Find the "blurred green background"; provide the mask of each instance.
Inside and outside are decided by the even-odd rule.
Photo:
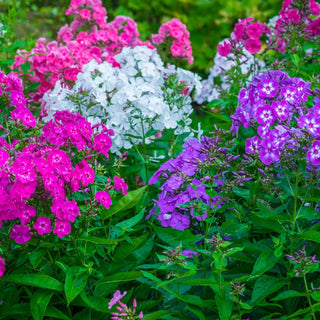
[[[190,30],[194,58],[194,65],[190,68],[204,77],[208,74],[216,49],[218,42],[229,36],[232,31],[234,24],[239,20],[251,16],[258,20],[265,22],[279,12],[282,4],[282,0],[161,0],[102,0],[108,14],[108,22],[118,15],[125,15],[134,19],[138,25],[138,29],[143,40],[150,39],[152,33],[157,33],[159,26],[175,17],[179,18]],[[56,39],[57,31],[66,23],[70,23],[72,18],[64,15],[65,9],[70,5],[70,0],[0,0],[0,20],[5,21],[10,8],[17,12],[13,29],[18,39],[23,41],[31,39],[35,40],[40,37],[45,37],[49,40]]]

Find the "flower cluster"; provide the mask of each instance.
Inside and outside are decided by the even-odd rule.
[[[189,31],[188,31],[186,26],[177,18],[173,18],[172,20],[160,26],[157,34],[152,34],[152,41],[156,46],[161,44],[169,40],[171,44],[170,49],[171,53],[173,57],[177,57],[188,60],[188,63],[191,64],[193,63],[192,51],[191,43],[189,39],[190,35]]]
[[[250,126],[256,127],[259,137],[255,136],[246,140],[246,153],[251,154],[258,154],[261,161],[267,165],[279,161],[281,154],[288,157],[296,153],[299,147],[303,144],[308,159],[312,164],[316,165],[320,164],[320,102],[319,98],[314,98],[314,104],[311,108],[307,108],[306,104],[308,97],[314,95],[309,83],[299,78],[290,78],[287,73],[280,71],[270,71],[254,78],[247,89],[245,88],[241,89],[238,98],[240,105],[236,110],[235,114],[230,117],[233,119],[232,130],[235,135],[242,124],[246,129]]]
[[[232,161],[236,160],[238,156],[228,155],[226,147],[219,147],[219,138],[212,139],[208,137],[203,136],[200,141],[195,138],[190,138],[183,146],[184,150],[177,158],[171,159],[162,165],[152,177],[149,181],[150,186],[160,180],[166,181],[160,188],[162,191],[159,196],[149,216],[156,215],[158,220],[160,220],[163,227],[169,227],[180,230],[185,230],[191,226],[195,227],[204,220],[210,217],[210,212],[221,207],[222,202],[219,194],[220,188],[224,183],[226,171]]]
[[[152,128],[155,132],[167,129],[173,129],[176,135],[191,131],[189,125],[191,121],[189,116],[192,112],[191,99],[189,95],[193,88],[200,85],[199,77],[188,71],[173,67],[165,68],[157,52],[144,46],[138,46],[134,48],[126,48],[119,54],[114,57],[121,68],[112,66],[109,62],[98,63],[93,61],[83,67],[83,73],[78,75],[78,79],[72,89],[68,89],[59,81],[52,92],[44,96],[45,105],[48,115],[47,120],[52,118],[53,113],[58,110],[80,111],[92,124],[102,121],[115,132],[111,149],[112,153],[120,153],[120,148],[129,149],[142,142],[147,143],[152,142],[149,132]]]
[[[294,252],[294,256],[292,256],[287,254],[286,256],[294,265],[295,276],[297,277],[301,274],[303,274],[307,273],[310,268],[313,264],[318,264],[319,262],[320,261],[316,260],[316,255],[308,257],[305,250],[305,246],[301,249],[303,250],[298,250],[298,252]]]
[[[57,37],[57,41],[53,41],[46,43],[46,38],[40,38],[37,42],[36,46],[29,52],[18,50],[18,54],[15,58],[14,68],[21,68],[21,65],[27,61],[30,63],[30,81],[41,82],[38,92],[33,99],[40,99],[44,93],[53,88],[58,80],[68,83],[75,81],[83,66],[93,60],[99,63],[105,60],[115,64],[113,57],[125,47],[133,47],[137,45],[146,45],[153,47],[149,42],[145,43],[140,40],[136,24],[132,19],[122,16],[117,16],[114,21],[107,23],[106,9],[102,7],[101,0],[84,1],[71,1],[71,5],[66,11],[66,15],[73,15],[74,19],[70,26],[66,25],[59,30]]]
[[[24,126],[29,127],[35,127],[36,123],[36,119],[27,107],[27,100],[23,92],[23,84],[17,73],[12,72],[7,75],[2,71],[0,69],[0,106],[2,110],[6,115],[10,117],[8,111],[12,108],[11,116],[14,121],[21,122]]]
[[[143,317],[143,311],[140,312],[139,315],[135,315],[136,311],[137,303],[135,298],[133,301],[133,308],[130,308],[120,300],[127,294],[126,290],[122,295],[118,289],[114,294],[112,299],[110,301],[108,306],[110,310],[114,305],[118,303],[120,305],[115,308],[119,311],[117,312],[112,312],[111,315],[112,315],[111,319],[114,320],[141,320]]]
[[[242,74],[248,76],[247,81],[251,81],[254,75],[259,73],[264,68],[265,64],[264,62],[253,58],[255,57],[249,52],[245,48],[240,55],[231,53],[227,56],[223,56],[217,52],[213,60],[214,64],[211,68],[210,73],[207,79],[201,81],[202,85],[202,91],[195,96],[195,100],[199,105],[205,102],[209,102],[220,97],[221,90],[228,90],[232,85],[230,77],[228,73],[230,70],[234,69],[239,66]]]
[[[3,276],[3,275],[5,271],[5,264],[4,260],[0,257],[0,277]]]
[[[112,131],[107,129],[104,125],[100,124],[93,127],[79,113],[73,114],[68,111],[58,111],[54,116],[43,128],[41,136],[31,136],[20,141],[14,140],[11,144],[0,138],[0,224],[4,221],[19,219],[21,224],[13,224],[10,236],[17,243],[22,244],[30,240],[32,236],[32,228],[40,235],[49,234],[52,229],[52,222],[54,222],[53,233],[61,238],[69,234],[71,230],[71,225],[81,214],[76,200],[71,198],[72,193],[80,191],[86,192],[88,187],[95,182],[95,171],[92,167],[94,158],[100,154],[107,157],[112,143],[110,137]],[[121,178],[115,177],[115,190],[121,190],[126,194],[126,185]],[[111,206],[111,198],[108,203],[99,201],[107,208]],[[81,160],[77,162],[77,155],[82,153]]]
[[[260,40],[261,36],[264,34],[268,34],[272,31],[263,23],[259,22],[251,22],[255,19],[251,17],[239,21],[235,26],[230,38],[218,45],[217,49],[219,54],[224,57],[228,56],[232,52],[243,51],[243,47],[252,54],[254,54],[260,51],[262,46]]]
[[[113,57],[121,52],[123,48],[133,48],[138,45],[140,46],[144,45],[150,48],[154,48],[150,41],[143,42],[139,37],[139,33],[135,21],[128,17],[122,16],[117,16],[112,22],[107,22],[107,11],[102,5],[102,0],[72,0],[70,6],[66,11],[66,15],[73,15],[74,18],[70,26],[66,25],[59,30],[57,37],[57,41],[52,41],[47,43],[45,38],[39,38],[36,45],[30,52],[19,50],[13,67],[21,70],[21,65],[28,61],[30,64],[30,70],[29,77],[32,82],[40,82],[40,87],[33,97],[37,101],[41,100],[43,94],[53,88],[59,79],[64,83],[69,84],[77,80],[77,76],[84,66],[93,60],[100,64],[105,60],[117,67],[118,63]],[[169,30],[175,40],[172,46],[172,54],[176,57],[187,59],[192,64],[192,51],[189,39],[189,33],[184,25],[178,19],[173,19],[173,21],[164,25],[161,34],[164,38],[168,34]]]

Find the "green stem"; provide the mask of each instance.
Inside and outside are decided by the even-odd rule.
[[[179,284],[180,274],[178,265],[176,265],[177,275],[178,276],[177,281],[177,295],[179,295]],[[181,314],[183,313],[181,301],[178,297],[179,309]]]
[[[304,284],[305,286],[307,297],[310,309],[311,310],[311,314],[313,318],[313,320],[316,320],[316,317],[314,312],[313,312],[311,300],[308,287],[306,279],[306,276],[304,272],[303,274]]]

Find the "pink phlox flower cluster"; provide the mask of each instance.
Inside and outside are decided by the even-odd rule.
[[[287,73],[280,71],[270,71],[254,78],[248,88],[241,89],[238,96],[239,106],[231,117],[233,121],[232,128],[233,133],[236,134],[240,126],[257,128],[258,135],[246,140],[245,147],[246,154],[256,154],[264,164],[268,165],[278,162],[282,153],[292,157],[292,153],[296,153],[302,141],[307,142],[307,158],[313,165],[320,165],[320,103],[319,99],[315,98],[313,108],[307,108],[305,104],[309,96],[313,96],[313,92],[310,88],[310,83],[306,82],[299,78],[290,78]]]
[[[92,125],[78,113],[74,114],[68,111],[57,111],[53,119],[45,125],[41,136],[27,139],[28,144],[20,151],[13,149],[18,142],[16,141],[10,145],[0,138],[0,222],[5,221],[19,219],[22,225],[14,224],[10,235],[17,243],[22,244],[30,240],[32,233],[32,228],[40,235],[50,233],[52,229],[51,223],[54,221],[53,233],[61,238],[71,233],[71,223],[74,223],[77,217],[82,215],[75,199],[69,199],[70,193],[80,191],[94,183],[95,177],[95,171],[90,165],[91,158],[100,154],[107,157],[111,144],[110,136],[114,133],[102,124]],[[51,202],[49,217],[37,216],[37,212],[42,212],[41,208],[37,209],[30,203],[37,203],[38,200]],[[72,158],[78,150],[86,153],[87,157],[80,162],[74,164]],[[122,179],[117,177],[116,189],[126,192],[127,186]],[[109,194],[105,192],[109,197],[111,206],[111,199]]]
[[[170,47],[171,53],[174,57],[177,57],[188,60],[188,63],[191,64],[193,63],[192,49],[190,39],[190,34],[186,27],[178,18],[174,18],[168,22],[161,25],[159,29],[157,34],[152,34],[152,42],[156,45],[161,44],[169,40],[171,45]]]
[[[3,276],[3,275],[5,271],[5,263],[4,259],[0,257],[0,277]]]
[[[274,41],[276,45],[275,44],[275,49],[281,53],[285,53],[288,42],[290,38],[292,28],[301,28],[304,36],[308,38],[320,36],[320,4],[313,0],[306,1],[294,0],[284,0],[281,11],[279,12],[279,16],[274,27],[274,31],[275,37]]]
[[[224,57],[228,56],[231,52],[235,52],[244,48],[252,54],[254,54],[260,51],[262,46],[260,40],[261,36],[264,34],[268,34],[272,31],[263,23],[259,22],[253,22],[254,18],[251,17],[241,20],[235,25],[234,30],[231,34],[230,38],[221,44],[218,45],[217,49],[219,54]]]
[[[126,290],[122,295],[118,289],[114,294],[108,305],[108,308],[111,309],[114,305],[119,304],[119,306],[115,306],[118,312],[112,312],[111,315],[112,315],[110,319],[115,320],[140,320],[143,318],[143,314],[142,310],[139,314],[140,315],[135,315],[136,313],[137,302],[135,298],[133,301],[133,308],[130,308],[120,300],[127,294]]]
[[[66,15],[73,15],[74,19],[70,26],[66,25],[61,28],[57,36],[57,41],[52,41],[47,43],[45,38],[38,39],[36,45],[30,52],[19,50],[12,68],[21,69],[21,65],[27,61],[30,63],[30,71],[34,74],[30,76],[30,82],[41,82],[38,92],[34,93],[33,100],[40,101],[44,93],[52,89],[57,81],[60,80],[64,83],[68,84],[77,80],[77,74],[81,71],[83,66],[93,60],[101,63],[105,60],[118,67],[118,64],[113,57],[121,52],[124,47],[134,47],[138,45],[145,45],[151,48],[154,48],[149,41],[143,42],[139,37],[139,33],[137,29],[137,25],[131,18],[123,16],[118,16],[111,22],[107,23],[107,13],[100,0],[92,0],[88,1],[71,1],[71,5],[66,11]]]
[[[36,119],[31,112],[27,107],[27,100],[23,92],[23,85],[22,81],[17,73],[12,72],[7,75],[2,71],[0,71],[0,95],[5,105],[10,108],[15,108],[11,111],[12,121],[20,121],[24,126],[29,127],[35,127],[36,123]]]

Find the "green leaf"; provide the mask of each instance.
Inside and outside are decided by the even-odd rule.
[[[63,291],[63,284],[59,281],[54,278],[51,277],[43,274],[35,273],[37,274],[12,274],[8,276],[1,280],[3,281],[7,281],[16,283],[24,285],[31,286],[58,291]]]
[[[138,214],[131,218],[123,221],[115,225],[115,227],[118,227],[122,229],[124,233],[127,229],[133,228],[132,227],[134,226],[143,219],[144,215],[144,209],[138,213]]]
[[[232,302],[222,298],[218,295],[216,295],[215,298],[216,304],[218,309],[219,315],[220,320],[229,320],[230,317],[232,313]]]
[[[310,206],[308,207],[305,206],[300,209],[297,216],[297,219],[305,219],[309,221],[312,221],[318,218],[319,216],[319,212],[315,210],[315,209]]]
[[[40,248],[37,249],[32,251],[28,254],[28,256],[29,260],[33,267],[36,268],[38,267],[46,253],[46,249]]]
[[[249,200],[250,198],[250,191],[247,189],[242,188],[238,187],[237,187],[233,189],[233,192],[240,197],[245,198],[243,199]]]
[[[155,312],[154,312],[143,316],[143,320],[153,320],[166,319],[165,316],[169,315],[180,314],[177,312],[164,310],[160,310]]]
[[[87,272],[86,271],[86,270],[76,266],[71,268],[67,270],[64,288],[65,293],[67,301],[68,306],[69,305],[71,301],[75,299],[85,287],[87,283],[88,275],[83,273]]]
[[[200,309],[195,307],[196,306],[192,306],[188,305],[187,308],[197,316],[199,320],[207,320],[206,316],[203,313]]]
[[[9,309],[8,306],[4,306],[2,309],[0,306],[0,319],[8,319],[7,316],[10,319],[20,319],[19,315],[21,318],[25,317],[25,316],[30,314],[30,304],[28,303],[23,303],[21,304],[11,305]]]
[[[77,241],[85,241],[90,242],[95,244],[110,245],[114,245],[118,243],[119,242],[123,241],[125,239],[107,239],[96,237],[86,236],[88,237],[81,237],[74,240]]]
[[[132,281],[142,277],[142,272],[138,271],[129,271],[127,272],[122,272],[111,275],[104,278],[96,282],[95,285],[99,285],[113,283],[118,283]]]
[[[45,314],[47,307],[52,296],[54,292],[46,290],[38,289],[32,296],[30,301],[30,305],[31,313],[33,317],[34,320],[42,320]]]
[[[263,301],[263,299],[280,289],[284,285],[284,281],[281,280],[281,279],[269,276],[262,276],[261,278],[257,279],[257,280],[254,285],[252,296],[251,304],[258,304],[258,303]]]
[[[268,251],[260,254],[260,255],[256,261],[255,266],[254,264],[253,270],[251,274],[251,276],[257,276],[261,275],[272,268],[276,263],[278,260],[272,251]]]
[[[136,206],[139,201],[144,193],[147,187],[148,186],[143,187],[133,191],[128,192],[128,194],[120,199],[118,202],[114,202],[110,209],[106,211],[107,212],[101,214],[102,219],[105,219],[121,211],[130,209]]]
[[[320,291],[312,291],[310,294],[311,296],[314,300],[319,302],[320,300]]]
[[[106,313],[110,314],[111,313],[109,309],[108,308],[109,299],[105,299],[101,297],[91,296],[87,297],[85,293],[83,290],[80,294],[81,297],[86,306],[92,309],[97,311]]]
[[[272,299],[270,300],[273,301],[277,301],[284,300],[290,298],[304,296],[307,294],[293,290],[290,290],[282,292]]]
[[[114,260],[119,262],[123,260],[133,252],[144,245],[146,242],[148,238],[148,234],[143,234],[142,236],[131,239],[132,243],[124,243],[122,244],[117,248],[115,253],[113,257]]]
[[[192,286],[218,286],[217,282],[213,279],[205,279],[201,278],[199,279],[188,279],[179,281],[180,284]]]
[[[314,241],[315,242],[320,243],[320,232],[313,230],[308,230],[310,231],[303,232],[303,233],[298,235],[298,238],[306,240]]]
[[[71,320],[71,319],[58,309],[52,306],[48,306],[45,313],[45,316],[59,319],[60,320]]]

